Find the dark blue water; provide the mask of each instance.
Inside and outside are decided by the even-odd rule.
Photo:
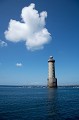
[[[39,87],[38,88],[16,87],[6,87],[2,86],[1,88],[0,86],[0,120],[79,120],[79,88],[69,87],[59,87],[56,89],[51,89]]]

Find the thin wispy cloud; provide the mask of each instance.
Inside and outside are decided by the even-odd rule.
[[[16,67],[22,67],[22,63],[16,63]]]
[[[0,40],[0,47],[6,47],[7,45],[8,44],[4,41]]]
[[[21,16],[22,20],[20,21],[18,21],[11,19],[9,23],[8,30],[6,30],[4,34],[5,34],[5,38],[10,41],[14,42],[25,41],[26,47],[28,50],[32,50],[32,51],[40,49],[43,49],[44,45],[45,44],[49,43],[51,39],[51,36],[47,29],[45,27],[46,23],[45,19],[47,18],[47,13],[48,12],[44,11],[40,13],[38,13],[38,12],[35,8],[35,4],[31,3],[28,7],[24,7],[21,12]]]

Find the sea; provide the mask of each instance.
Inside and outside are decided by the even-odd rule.
[[[50,89],[45,86],[0,86],[0,120],[79,120],[79,87],[75,86],[71,87],[67,87],[63,86],[64,87],[50,88]]]

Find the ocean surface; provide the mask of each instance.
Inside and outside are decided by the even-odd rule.
[[[0,120],[79,120],[79,87],[59,87],[56,89],[49,89],[46,87],[40,87],[28,86],[30,87],[22,86],[0,86]]]

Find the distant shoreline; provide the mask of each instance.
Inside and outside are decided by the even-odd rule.
[[[33,88],[36,87],[47,87],[47,85],[0,85],[0,87],[30,87],[28,88],[33,87]],[[57,87],[79,87],[79,85],[60,85]]]

